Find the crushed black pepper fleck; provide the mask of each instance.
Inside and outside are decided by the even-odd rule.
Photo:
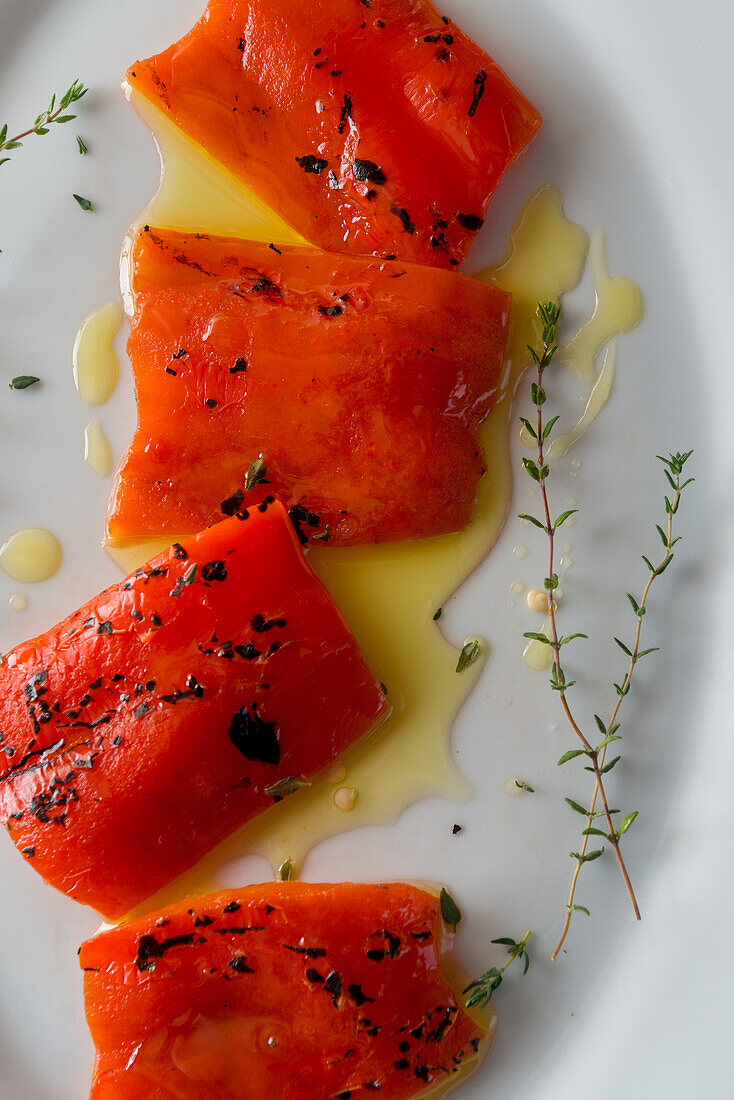
[[[254,710],[244,706],[233,715],[229,730],[229,738],[234,747],[247,759],[254,761],[276,765],[281,761],[281,751],[276,728],[277,724],[264,721]]]
[[[303,155],[305,156],[295,158],[296,162],[301,166],[306,173],[313,174],[320,174],[328,165],[327,161],[321,158],[316,157],[312,155]]]

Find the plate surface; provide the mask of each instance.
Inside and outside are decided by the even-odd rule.
[[[491,642],[490,660],[454,731],[457,759],[478,788],[474,802],[459,806],[435,799],[412,807],[394,824],[362,830],[320,844],[303,869],[307,879],[423,878],[447,883],[465,910],[458,954],[472,972],[498,960],[489,939],[534,929],[531,974],[507,981],[498,998],[500,1033],[488,1066],[458,1094],[467,1100],[493,1096],[549,1100],[591,1087],[599,1100],[664,1088],[667,1098],[725,1094],[730,997],[725,987],[733,910],[726,846],[733,755],[729,698],[732,507],[727,316],[732,222],[726,183],[734,166],[726,111],[734,86],[726,51],[734,33],[734,17],[726,0],[668,0],[663,22],[657,0],[622,5],[586,0],[447,0],[443,8],[497,58],[546,116],[545,128],[529,154],[502,186],[470,263],[473,270],[502,255],[506,238],[524,198],[546,182],[560,186],[572,220],[608,229],[611,270],[639,280],[647,302],[644,326],[621,341],[617,385],[607,410],[574,454],[584,464],[571,482],[569,460],[558,464],[557,494],[577,496],[581,513],[572,535],[574,564],[566,583],[565,622],[592,635],[576,659],[593,689],[588,708],[604,705],[620,667],[611,637],[630,625],[624,592],[643,580],[638,554],[653,548],[663,489],[655,453],[694,447],[696,483],[682,513],[682,559],[660,585],[650,616],[648,642],[664,648],[643,670],[626,718],[627,741],[615,788],[624,806],[641,810],[627,848],[645,919],[635,927],[609,860],[587,871],[579,899],[593,910],[592,922],[577,920],[560,963],[547,961],[559,929],[577,826],[561,797],[585,793],[578,776],[561,775],[554,762],[569,743],[544,677],[521,664],[522,632],[534,625],[520,598],[510,607],[509,583],[542,578],[543,546],[512,519],[491,556],[446,608],[445,631],[455,641],[477,631]],[[155,190],[159,161],[146,131],[120,95],[118,78],[132,59],[160,50],[192,24],[202,0],[131,0],[115,5],[82,0],[0,0],[0,106],[11,125],[34,116],[50,95],[80,76],[93,89],[76,124],[28,143],[2,170],[0,220],[0,389],[7,394],[0,415],[0,535],[31,525],[49,526],[64,543],[64,566],[52,581],[29,591],[31,607],[20,617],[7,608],[16,583],[0,575],[0,649],[39,632],[119,575],[98,545],[110,482],[98,480],[82,461],[83,429],[90,417],[71,385],[70,353],[78,324],[91,309],[117,294],[117,255],[126,226]],[[3,981],[0,985],[0,1097],[28,1100],[78,1100],[87,1090],[93,1053],[83,1018],[76,949],[99,919],[51,890],[3,842],[0,852]],[[122,380],[111,403],[99,410],[117,457],[130,437],[134,414],[129,367],[121,357]],[[41,375],[44,387],[10,395],[2,382],[22,372]],[[570,320],[582,321],[593,302],[588,279],[568,304]],[[528,778],[537,794],[510,800],[502,785],[513,774]],[[236,871],[242,882],[268,875],[264,862],[245,859]],[[78,211],[72,192],[94,199],[94,217]],[[72,134],[83,133],[91,156],[80,158]],[[514,511],[528,509],[524,483],[518,483]],[[512,558],[518,540],[532,547],[526,562]],[[567,421],[578,411],[575,394],[565,408]]]

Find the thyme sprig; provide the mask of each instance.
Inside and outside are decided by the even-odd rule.
[[[628,658],[628,667],[622,683],[614,683],[617,701],[607,724],[597,715],[593,715],[599,729],[604,732],[604,742],[599,760],[603,775],[616,766],[619,756],[607,763],[607,752],[620,727],[618,718],[624,699],[628,696],[637,664],[644,657],[658,651],[659,647],[641,648],[644,621],[650,593],[655,582],[669,566],[674,558],[673,547],[681,540],[680,536],[674,537],[674,518],[678,513],[683,491],[694,479],[682,480],[684,467],[693,452],[669,454],[668,458],[656,456],[663,465],[666,479],[672,492],[664,497],[667,520],[664,528],[656,523],[655,528],[663,545],[663,551],[657,564],[653,564],[647,556],[641,555],[648,572],[648,577],[639,601],[631,594],[626,594],[636,620],[631,647],[618,638],[613,638],[616,644]],[[588,846],[591,838],[599,833],[594,824],[597,814],[596,809],[600,792],[596,782],[590,806],[586,811],[587,825],[583,832],[583,839],[572,877],[563,929],[552,958],[557,958],[564,944],[574,913],[579,912],[589,915],[588,909],[575,903],[577,885],[581,869],[588,860]],[[627,832],[638,816],[638,811],[634,811],[623,818],[617,832],[618,839]]]
[[[53,95],[47,108],[37,116],[33,125],[12,137],[8,137],[8,127],[7,122],[0,127],[0,153],[9,152],[22,147],[24,139],[32,135],[46,136],[53,124],[64,124],[73,120],[78,116],[68,112],[69,107],[81,100],[87,93],[88,89],[81,81],[75,80],[57,102],[57,95]],[[0,157],[0,166],[10,160],[8,156]]]
[[[516,942],[513,938],[503,937],[491,941],[492,943],[506,946],[509,959],[501,968],[493,967],[488,970],[477,979],[470,983],[463,991],[464,995],[469,994],[466,1003],[467,1007],[483,1009],[489,1004],[497,988],[502,984],[505,972],[517,960],[523,960],[523,976],[527,973],[530,963],[530,959],[527,949],[527,944],[533,932],[528,931],[520,942]]]
[[[531,384],[531,398],[536,410],[535,424],[524,418],[519,418],[537,445],[537,461],[523,458],[525,471],[539,486],[544,516],[544,520],[525,514],[520,517],[546,532],[549,547],[548,574],[543,583],[547,594],[551,638],[536,632],[527,632],[524,636],[552,648],[554,656],[550,682],[558,696],[567,719],[581,746],[566,751],[558,761],[559,767],[584,755],[587,759],[586,769],[594,774],[594,790],[590,807],[586,808],[571,798],[564,799],[570,809],[586,818],[580,850],[569,853],[575,864],[563,930],[552,958],[557,958],[564,943],[574,914],[579,911],[589,916],[589,910],[575,902],[577,884],[582,867],[604,855],[604,846],[589,851],[590,837],[601,837],[612,848],[637,920],[642,917],[621,849],[621,840],[637,818],[638,811],[629,812],[617,826],[612,819],[622,811],[610,808],[605,787],[605,778],[619,763],[621,755],[607,761],[608,747],[621,740],[619,714],[622,703],[629,693],[637,662],[657,648],[641,649],[642,624],[653,582],[667,569],[674,557],[673,548],[680,539],[673,537],[673,520],[679,509],[682,492],[693,479],[682,480],[683,469],[692,452],[672,454],[662,460],[672,497],[665,496],[667,530],[655,525],[665,550],[661,560],[655,567],[647,557],[642,558],[650,574],[639,603],[629,592],[627,596],[636,618],[636,630],[631,648],[616,637],[615,642],[629,658],[628,673],[621,684],[615,684],[617,702],[608,723],[595,713],[594,720],[601,739],[596,745],[583,731],[573,714],[567,696],[576,681],[569,681],[564,672],[561,655],[562,649],[573,640],[588,637],[580,633],[560,635],[554,594],[559,582],[555,567],[555,533],[577,509],[568,510],[552,521],[547,485],[550,470],[545,458],[545,445],[559,417],[544,421],[544,408],[547,398],[543,385],[543,375],[557,354],[556,334],[561,314],[560,304],[549,302],[538,306],[538,316],[542,325],[542,350],[528,349],[537,370],[537,380]]]

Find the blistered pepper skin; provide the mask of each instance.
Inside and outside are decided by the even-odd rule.
[[[387,709],[386,701],[333,602],[305,561],[295,533],[282,506],[277,501],[236,516],[165,552],[125,581],[111,587],[47,633],[8,652],[0,673],[0,725],[4,763],[0,779],[0,818],[27,861],[56,888],[112,917],[121,916],[188,867],[242,823],[272,806],[278,798],[266,790],[283,777],[314,775],[375,724]]]
[[[471,519],[484,461],[476,430],[491,408],[500,385],[511,299],[504,291],[457,274],[397,261],[379,261],[298,248],[274,250],[260,243],[146,228],[134,240],[131,268],[136,307],[129,347],[137,391],[138,427],[122,466],[109,515],[109,538],[117,543],[196,530],[215,521],[239,503],[252,504],[267,490],[300,512],[303,537],[330,535],[331,544],[343,545],[428,537],[462,529]],[[268,466],[268,485],[248,495],[245,479],[250,463],[262,453]]]
[[[485,1030],[465,1013],[441,968],[443,930],[437,897],[409,885],[317,885],[295,882],[257,885],[212,896],[188,899],[164,911],[100,934],[82,945],[86,1015],[98,1051],[90,1100],[359,1100],[377,1091],[382,1100],[408,1100],[457,1075],[460,1068],[480,1061]]]
[[[542,118],[489,56],[427,0],[311,0],[306,13],[301,0],[210,0],[205,16],[173,47],[130,68],[126,79],[198,143],[249,185],[311,244],[327,249],[383,255],[446,268],[462,262],[484,219],[489,202],[501,178],[538,130]]]

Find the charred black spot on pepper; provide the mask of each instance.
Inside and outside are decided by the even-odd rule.
[[[246,46],[246,42],[244,38],[239,38],[237,48],[240,52],[244,52]]]
[[[265,620],[264,616],[259,614],[254,616],[251,622],[252,629],[257,633],[265,633],[276,627],[283,628],[287,625],[287,620],[283,619],[275,619]]]
[[[342,985],[340,975],[335,971],[331,971],[327,977],[324,985],[324,989],[331,997],[334,1007],[336,1007],[342,992]]]
[[[391,212],[394,216],[398,217],[402,224],[405,231],[409,234],[415,234],[416,229],[407,210],[403,208],[392,207]]]
[[[186,356],[187,352],[185,349],[181,348],[171,357],[175,360],[178,360]]]
[[[369,160],[361,159],[354,159],[352,167],[355,178],[360,181],[367,181],[381,185],[386,184],[386,175],[380,166]]]
[[[233,366],[228,369],[230,374],[240,373],[244,373],[247,368],[247,364],[246,360],[242,357],[238,357],[235,362]]]
[[[140,971],[155,970],[155,960],[162,958],[167,951],[178,946],[191,946],[194,942],[194,933],[189,933],[164,940],[160,943],[151,935],[145,935],[139,940],[135,962]]]
[[[112,742],[113,747],[118,747],[122,742],[122,737],[118,735],[112,738]]]
[[[484,70],[480,70],[475,77],[472,100],[468,112],[469,117],[473,117],[476,113],[477,109],[485,91],[485,85],[487,74]]]
[[[241,909],[241,905],[235,901],[229,903],[224,907],[223,912],[228,914],[236,912]]]
[[[282,298],[282,291],[268,276],[261,274],[251,288],[251,291],[255,293],[264,293],[271,298]]]
[[[242,955],[238,956],[235,956],[228,964],[230,968],[238,973],[248,973],[253,974],[255,971],[247,965],[246,956]]]
[[[218,401],[213,398],[207,398],[205,402],[206,406],[211,409],[218,407]]]
[[[132,609],[130,613],[131,617],[137,620],[142,620],[144,615],[136,609]]]
[[[319,174],[328,166],[328,162],[321,158],[316,157],[312,155],[303,155],[305,156],[295,158],[296,162],[301,166],[306,173],[313,174]]]
[[[307,948],[283,944],[282,946],[286,949],[294,953],[302,955],[308,958],[315,959],[325,957],[327,951],[323,948]]]
[[[452,45],[454,41],[454,36],[450,34],[444,34],[443,37],[443,41],[448,45]]]
[[[33,847],[27,847],[22,849],[22,854],[29,858],[33,858],[36,853],[36,849]]]
[[[282,250],[278,248],[272,243],[270,243],[268,247],[272,250],[278,255],[282,255]]]
[[[340,119],[338,127],[338,133],[342,134],[344,131],[346,126],[347,120],[352,118],[353,103],[350,92],[346,92],[343,99],[343,103],[340,114]]]
[[[151,622],[154,627],[159,627],[163,625],[162,620],[157,614],[153,613],[151,616]]]
[[[398,1050],[403,1053],[409,1052],[410,1048],[410,1044],[406,1041],[402,1040],[398,1045]]]
[[[177,372],[172,368],[169,367],[165,367],[165,372],[170,375],[177,376]]]
[[[241,657],[246,660],[254,660],[262,654],[260,652],[255,646],[250,643],[243,645],[238,645],[234,647],[234,651]]]
[[[228,516],[233,516],[239,510],[244,498],[244,494],[242,489],[238,489],[232,496],[223,501],[220,505],[220,509],[222,513]]]
[[[99,635],[109,635],[113,633],[113,624],[108,621],[99,624],[96,633]]]
[[[484,221],[478,214],[471,214],[457,213],[457,219],[462,226],[468,230],[475,232],[482,228]]]
[[[363,1088],[366,1090],[379,1090],[382,1086],[380,1082],[373,1080],[369,1080],[363,1083]]]
[[[232,744],[245,758],[254,761],[276,765],[280,762],[281,754],[275,723],[266,722],[247,707],[242,707],[233,717],[229,731],[229,737]]]
[[[342,306],[335,305],[329,307],[323,306],[319,306],[318,309],[321,314],[327,317],[332,318],[340,316],[345,312]]]
[[[206,927],[214,923],[214,918],[207,915],[200,917],[196,917],[194,924],[195,927]]]
[[[147,691],[151,692],[155,689],[156,685],[156,680],[152,680],[145,683],[145,687]]]
[[[434,36],[430,35],[426,35],[423,39],[425,43],[438,43],[441,39],[441,35],[440,33]]]
[[[361,984],[351,984],[347,986],[347,991],[350,997],[359,1008],[366,1003],[375,1003],[375,999],[368,996],[363,992]]]
[[[306,545],[308,541],[307,536],[303,529],[303,525],[305,524],[313,528],[318,527],[320,522],[320,517],[307,509],[302,504],[297,504],[289,510],[288,514],[292,524],[301,544]]]
[[[352,1094],[351,1090],[343,1090],[337,1094],[337,1100],[351,1100]],[[362,0],[362,3],[365,3],[365,0]]]
[[[414,1074],[418,1079],[422,1080],[427,1081],[429,1076],[430,1071],[428,1066],[424,1064],[414,1068]]]
[[[173,543],[173,553],[175,558],[182,560],[187,560],[189,555],[183,546],[179,543]]]
[[[313,968],[308,968],[306,971],[306,979],[313,984],[322,984],[325,982],[325,978],[320,972]]]
[[[225,563],[220,560],[214,560],[205,564],[202,569],[202,578],[207,582],[215,581],[222,582],[227,579],[227,572]]]
[[[144,716],[148,713],[150,709],[147,703],[143,701],[133,712],[133,717],[140,718]]]

